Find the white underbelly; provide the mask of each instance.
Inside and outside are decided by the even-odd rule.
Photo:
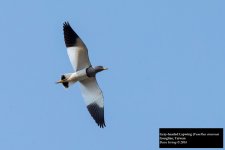
[[[68,80],[74,82],[83,80],[87,78],[88,78],[86,71],[86,67],[85,69],[80,70],[74,73],[72,73],[72,74],[69,78]]]

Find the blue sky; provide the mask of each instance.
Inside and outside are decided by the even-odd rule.
[[[0,91],[0,149],[5,150],[72,150],[76,149],[111,150],[119,149],[142,150],[159,149],[158,139],[158,128],[190,128],[216,127],[224,128],[225,124],[224,118],[225,92],[225,12],[223,0],[190,0],[186,1],[174,0],[136,0],[132,1],[124,0],[105,1],[101,0],[89,1],[66,0],[62,1],[45,0],[33,1],[24,0],[16,1],[9,0],[0,2],[0,17],[1,21],[0,28],[1,53],[0,58],[1,78]],[[89,115],[80,93],[79,85],[75,85],[67,90],[55,83],[63,73],[73,71],[67,55],[63,39],[62,25],[64,21],[68,21],[86,44],[89,49],[89,53],[92,64],[106,66],[110,70],[98,73],[98,80],[105,97],[105,106],[106,128],[100,129]]]

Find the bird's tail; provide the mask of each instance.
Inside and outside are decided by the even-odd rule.
[[[62,83],[62,84],[65,88],[69,88],[69,86],[70,86],[75,82],[68,82],[67,80],[72,74],[73,73],[69,73],[61,75],[61,80],[56,83]]]

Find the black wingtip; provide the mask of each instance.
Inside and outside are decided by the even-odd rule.
[[[104,107],[100,107],[95,103],[91,103],[93,104],[90,104],[87,106],[88,110],[93,118],[100,128],[102,128],[106,127],[104,117]]]
[[[76,39],[79,38],[79,37],[74,30],[73,30],[68,21],[67,21],[63,23],[64,38],[64,39],[66,46],[67,47],[71,47],[76,45]]]

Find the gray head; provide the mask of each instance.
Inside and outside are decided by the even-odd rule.
[[[88,77],[95,77],[96,73],[100,72],[104,70],[107,70],[107,68],[105,68],[102,66],[98,66],[94,67],[95,68],[91,67],[87,68],[86,72]]]
[[[96,73],[100,72],[104,70],[107,70],[109,68],[105,68],[102,66],[96,66],[94,69]]]

